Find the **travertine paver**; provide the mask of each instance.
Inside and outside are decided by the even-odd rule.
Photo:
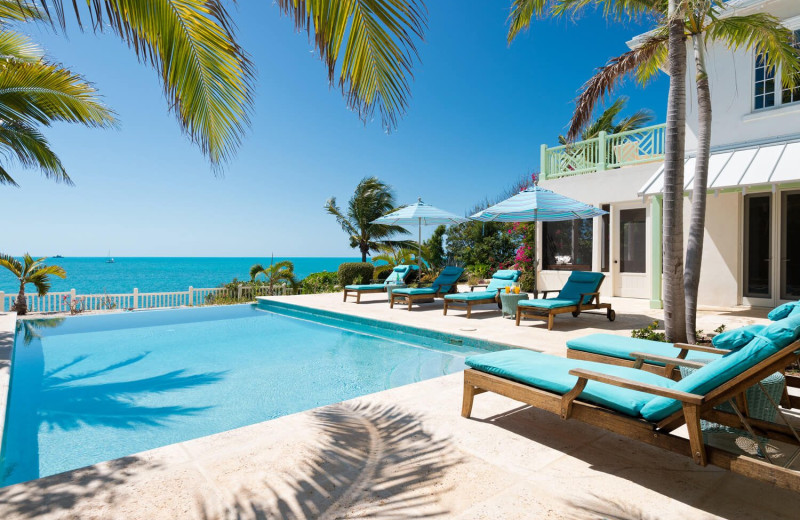
[[[453,374],[231,431],[170,446],[40,480],[0,489],[0,518],[121,518],[128,519],[225,518],[336,518],[340,517],[523,518],[795,518],[800,506],[800,496],[709,467],[701,468],[685,458],[574,422],[567,422],[494,394],[478,395],[471,420],[460,418],[461,374]],[[391,314],[379,304],[345,305],[328,294],[293,298],[306,304],[443,330],[452,330],[475,324],[474,335],[563,354],[565,337],[585,333],[564,320],[563,329],[549,333],[542,327],[514,327],[512,322],[496,317],[470,320],[441,316],[441,312],[393,310]],[[645,308],[646,302],[617,300],[618,322],[640,326],[659,314]],[[762,319],[763,314],[735,310],[701,317],[701,327],[715,328],[722,321],[732,324]],[[597,331],[609,322],[595,317]]]

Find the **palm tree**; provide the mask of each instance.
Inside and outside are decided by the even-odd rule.
[[[382,253],[371,258],[371,260],[375,265],[374,271],[376,279],[380,273],[391,270],[400,265],[416,265],[417,249],[396,246],[388,244],[378,244],[378,250]],[[425,266],[426,249],[423,245],[422,249],[422,265]],[[379,266],[376,262],[383,262]]]
[[[273,294],[273,288],[275,284],[286,283],[294,287],[298,284],[294,272],[294,264],[290,261],[280,261],[275,263],[273,258],[269,266],[265,267],[260,264],[253,265],[250,269],[250,273],[251,282],[254,282],[258,276],[263,274],[268,285],[270,294]]]
[[[66,277],[66,272],[62,267],[54,265],[46,266],[43,263],[46,258],[42,257],[35,260],[27,253],[23,257],[23,263],[11,256],[0,253],[0,267],[4,267],[10,271],[18,278],[20,285],[18,296],[12,309],[16,311],[18,315],[25,315],[27,312],[27,301],[25,297],[25,284],[32,283],[36,288],[39,296],[45,296],[51,287],[50,276],[56,276],[63,279]]]
[[[397,235],[410,234],[405,228],[396,225],[372,224],[372,221],[396,209],[394,195],[390,187],[375,177],[366,177],[360,181],[348,203],[347,211],[343,212],[336,204],[336,197],[331,197],[326,203],[325,208],[328,213],[334,216],[341,227],[349,236],[350,248],[359,248],[364,263],[370,251],[378,251],[381,243],[386,243],[408,247],[413,243],[408,241],[396,241],[388,240]]]
[[[619,97],[597,117],[580,132],[580,140],[588,140],[597,137],[602,130],[609,134],[613,134],[635,130],[646,126],[653,120],[653,116],[652,112],[646,109],[641,109],[631,115],[619,120],[617,118],[627,105],[628,97]],[[566,136],[560,135],[558,138],[560,144],[565,145],[570,143]]]
[[[722,16],[726,6],[720,0],[689,0],[689,8],[682,21],[684,38],[691,38],[693,45],[698,103],[698,148],[692,192],[692,208],[687,245],[685,266],[681,268],[682,259],[674,257],[682,252],[683,243],[682,228],[683,177],[681,172],[678,183],[665,189],[664,238],[664,288],[665,317],[670,316],[670,320],[665,319],[668,337],[679,337],[684,332],[689,341],[695,341],[697,302],[705,223],[707,183],[711,136],[711,97],[706,67],[705,46],[708,41],[722,41],[732,50],[743,47],[748,50],[756,48],[766,57],[768,67],[781,67],[786,84],[792,85],[800,66],[800,60],[793,45],[792,34],[777,18],[763,13],[741,16]],[[613,58],[585,84],[578,99],[568,135],[578,135],[597,101],[609,92],[627,75],[634,75],[642,84],[646,83],[665,66],[669,53],[670,18],[654,10],[653,14],[661,16],[660,24],[635,48],[619,57]],[[671,208],[668,224],[667,200],[672,201]],[[675,198],[679,199],[680,211],[674,210]],[[682,315],[685,322],[685,331],[678,321]],[[664,2],[652,0],[655,9]],[[672,160],[667,146],[667,159]],[[671,75],[671,84],[678,81]],[[680,223],[681,230],[672,229]],[[669,119],[667,136],[669,141]],[[681,169],[684,161],[680,158]]]
[[[87,0],[83,2],[64,0],[0,0],[0,23],[18,21],[44,21],[65,31],[71,4],[74,19],[82,30],[85,22],[96,32],[110,31],[131,47],[141,62],[150,65],[158,72],[170,110],[175,113],[182,129],[210,160],[213,167],[218,168],[233,156],[248,126],[253,103],[254,69],[247,54],[236,42],[233,23],[223,0]],[[348,105],[367,123],[378,110],[386,130],[391,130],[407,109],[413,65],[418,56],[416,42],[423,38],[427,12],[421,0],[278,0],[279,11],[289,17],[297,30],[308,32],[327,70],[330,84],[341,89]]]
[[[57,122],[77,123],[92,127],[108,127],[114,124],[113,113],[101,103],[93,86],[69,70],[47,62],[41,49],[24,36],[16,32],[0,29],[0,56],[4,57],[0,63],[0,156],[16,160],[22,167],[39,169],[46,177],[69,184],[73,184],[64,167],[39,128]],[[0,184],[17,185],[5,164],[0,163]]]

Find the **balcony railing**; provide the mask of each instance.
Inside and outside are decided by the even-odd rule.
[[[661,124],[615,134],[599,133],[598,137],[565,145],[549,148],[544,144],[541,148],[541,176],[546,180],[589,173],[661,160],[664,158],[665,124]]]

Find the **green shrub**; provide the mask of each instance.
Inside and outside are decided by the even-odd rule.
[[[339,281],[338,274],[334,272],[323,271],[324,272],[310,273],[301,283],[302,294],[309,294],[336,292],[338,289],[337,285]]]
[[[356,283],[370,283],[373,277],[374,268],[373,264],[365,262],[349,262],[340,264],[338,271],[338,278],[340,286],[344,286]]]
[[[665,333],[661,332],[655,332],[659,325],[659,321],[653,321],[651,324],[641,329],[633,329],[631,333],[631,337],[635,338],[663,342],[667,342]]]
[[[524,292],[533,292],[536,288],[536,277],[534,272],[530,271],[524,271],[520,276],[519,282],[520,284],[520,290]]]

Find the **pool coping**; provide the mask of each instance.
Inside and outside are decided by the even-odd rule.
[[[11,362],[12,356],[16,323],[16,313],[11,312],[7,313],[0,313],[0,446],[2,446],[8,399],[9,395]]]

